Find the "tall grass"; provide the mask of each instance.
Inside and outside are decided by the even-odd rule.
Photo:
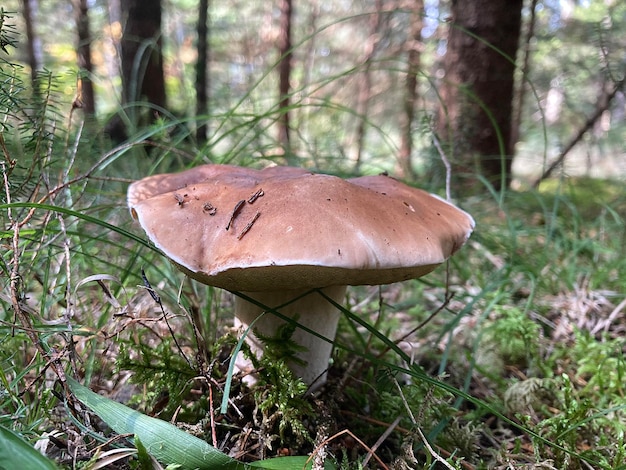
[[[330,430],[320,442],[348,469],[374,454],[374,444],[387,429],[388,437],[375,448],[376,456],[389,463],[399,459],[422,467],[443,458],[454,467],[505,466],[511,462],[558,468],[618,468],[624,457],[623,346],[622,340],[624,201],[618,185],[607,184],[606,202],[578,198],[596,182],[581,180],[541,192],[509,193],[503,206],[484,196],[464,203],[477,219],[478,229],[470,244],[443,269],[423,280],[384,288],[353,288],[337,342],[328,404],[333,430],[351,432],[334,438]],[[58,447],[60,441],[82,446],[85,458],[95,457],[99,440],[77,437],[77,421],[88,430],[94,420],[70,405],[71,392],[64,387],[64,376],[76,377],[92,388],[131,403],[143,411],[192,423],[212,419],[215,434],[197,429],[205,440],[219,444],[231,432],[218,425],[216,411],[226,374],[226,362],[235,340],[224,334],[230,311],[229,297],[184,279],[132,226],[124,206],[124,181],[108,177],[101,165],[79,170],[80,137],[75,134],[61,151],[70,157],[46,164],[36,183],[17,186],[34,188],[27,197],[13,194],[10,179],[24,173],[4,171],[7,202],[1,205],[4,225],[2,343],[2,424],[35,442],[52,429],[57,437],[44,450],[62,464],[71,462],[69,448]],[[255,421],[251,397],[237,385],[230,393],[229,421],[239,406],[251,425]],[[289,431],[273,444],[312,452],[315,434],[292,443]],[[130,147],[110,154],[115,163],[129,167]],[[297,401],[271,402],[264,419],[278,419],[272,414],[281,406],[294,406]],[[291,418],[294,423],[315,421],[315,415],[302,410]],[[73,420],[57,416],[60,403],[75,416]],[[150,294],[151,289],[162,298],[163,311]],[[286,378],[272,387],[293,387]]]

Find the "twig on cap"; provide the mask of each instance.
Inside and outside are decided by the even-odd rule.
[[[248,200],[249,205],[250,204],[253,204],[258,198],[264,195],[264,192],[262,188],[261,188],[255,192]]]
[[[244,200],[240,200],[235,206],[232,213],[231,217],[226,227],[227,232],[228,231],[234,220],[237,215],[238,215],[246,201]]]
[[[245,235],[252,227],[255,222],[259,217],[261,212],[257,212],[252,219],[241,232],[237,237],[238,240],[241,240]]]

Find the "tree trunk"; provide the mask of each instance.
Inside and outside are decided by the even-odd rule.
[[[92,71],[91,52],[90,42],[91,43],[87,0],[72,0],[77,30],[77,36],[78,40],[77,49],[77,58],[79,70],[79,96],[80,106],[85,114],[89,116],[95,115],[95,98],[93,84],[91,80]]]
[[[481,174],[497,190],[509,185],[513,153],[513,144],[511,138],[512,103],[513,99],[515,62],[521,26],[521,13],[523,0],[494,1],[490,0],[452,0],[451,11],[451,23],[444,62],[445,78],[441,91],[442,100],[438,125],[439,134],[447,144],[448,156],[453,168],[453,176],[466,189],[475,188]]]
[[[38,96],[37,73],[43,68],[42,59],[41,42],[36,34],[34,26],[38,5],[36,0],[22,0],[22,14],[24,19],[27,39],[28,60],[28,64],[30,68],[31,83],[33,91]]]
[[[419,73],[420,65],[422,41],[421,34],[423,26],[423,13],[424,7],[423,0],[410,0],[406,8],[411,12],[411,16],[407,46],[408,51],[407,62],[407,75],[405,83],[405,92],[403,102],[403,113],[400,119],[400,126],[401,140],[398,158],[400,177],[404,179],[414,180],[416,176],[412,166],[411,158],[413,147],[413,140],[412,131],[416,105],[419,97],[417,75]]]
[[[199,13],[197,27],[197,47],[196,80],[195,84],[196,94],[196,138],[199,145],[203,145],[207,139],[207,125],[205,121],[208,113],[208,55],[208,16],[209,0],[200,0],[199,5]]]
[[[123,103],[130,103],[143,100],[163,109],[166,105],[166,99],[163,68],[161,30],[161,17],[162,13],[161,0],[123,0],[121,4],[122,10],[122,19],[125,23],[121,43],[121,63],[122,69]]]
[[[281,145],[287,162],[292,162],[293,158],[291,154],[290,139],[290,114],[289,110],[290,104],[290,80],[292,64],[292,43],[291,38],[293,9],[292,6],[292,0],[280,0],[280,28],[278,44],[279,52],[281,58],[279,66],[279,101],[278,138],[279,144]]]
[[[361,165],[363,162],[363,155],[365,143],[366,131],[366,125],[368,118],[368,113],[372,96],[372,80],[371,67],[380,41],[382,36],[381,30],[382,26],[382,13],[383,6],[381,0],[376,0],[376,13],[370,13],[370,34],[365,45],[365,51],[363,63],[363,68],[359,82],[359,88],[356,106],[358,125],[356,131],[356,136],[357,152],[355,161],[354,172],[359,174]]]

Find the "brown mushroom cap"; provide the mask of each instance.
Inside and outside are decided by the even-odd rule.
[[[323,287],[337,285],[385,284],[419,277],[431,271],[461,247],[471,234],[475,223],[470,215],[441,199],[425,192],[405,185],[387,176],[370,176],[346,180],[291,167],[273,167],[261,170],[224,165],[204,165],[180,173],[151,176],[134,183],[128,189],[128,203],[133,217],[139,221],[153,243],[193,278],[203,283],[231,290],[257,291]],[[249,203],[255,192],[258,198]]]

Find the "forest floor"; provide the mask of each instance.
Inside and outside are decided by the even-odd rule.
[[[1,424],[12,426],[59,465],[69,468],[159,468],[139,427],[123,433],[85,399],[76,400],[53,371],[62,370],[102,396],[129,406],[128,411],[162,419],[212,445],[218,453],[246,463],[283,456],[304,456],[316,468],[358,468],[542,468],[623,468],[626,463],[626,374],[625,347],[626,199],[620,181],[568,179],[546,183],[539,191],[510,192],[502,202],[478,196],[462,204],[477,220],[477,230],[466,247],[445,267],[420,280],[380,287],[353,287],[349,291],[327,384],[313,394],[274,356],[262,362],[261,383],[250,389],[229,373],[229,358],[237,344],[231,327],[232,295],[187,281],[164,258],[114,232],[105,241],[91,228],[64,222],[60,217],[38,216],[22,233],[21,276],[31,279],[20,305],[37,319],[32,335],[6,312],[3,321]],[[269,461],[265,468],[302,468],[301,460]],[[66,285],[54,279],[67,269],[73,281],[71,296],[66,298]],[[118,208],[93,214],[97,220],[125,217]],[[148,290],[140,272],[142,265],[159,301]],[[171,469],[187,462],[160,460]],[[159,437],[175,446],[177,435]],[[227,460],[223,467],[214,463],[204,468],[233,468]],[[220,408],[225,392],[228,398],[224,413]],[[72,243],[71,253],[65,250],[66,240]],[[71,298],[71,315],[65,313]]]

